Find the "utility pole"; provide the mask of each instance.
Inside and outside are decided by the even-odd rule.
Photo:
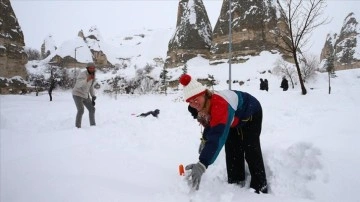
[[[231,32],[232,28],[231,29],[232,21],[231,14],[232,14],[231,10],[231,6],[232,2],[233,1],[229,0],[229,61],[228,59],[229,67],[229,80],[228,78],[229,86],[229,90],[231,90],[231,82],[232,84],[231,77],[231,66],[232,50],[232,36]]]

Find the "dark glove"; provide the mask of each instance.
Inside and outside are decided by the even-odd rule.
[[[201,162],[197,162],[199,163],[187,165],[185,168],[185,170],[191,170],[191,172],[187,175],[186,179],[187,179],[189,184],[193,189],[198,190],[200,184],[201,178],[206,169],[206,168]]]
[[[92,105],[95,106],[95,104],[96,96],[92,96]]]
[[[198,115],[198,111],[194,108],[189,105],[188,106],[188,111],[190,112],[194,119],[196,119]]]

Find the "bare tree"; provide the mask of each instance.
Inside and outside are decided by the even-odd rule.
[[[116,76],[110,79],[112,80],[109,81],[110,87],[110,92],[115,94],[115,100],[117,100],[117,95],[120,94],[122,89],[121,88],[121,81],[125,78],[118,76]]]
[[[292,85],[292,87],[293,89],[296,81],[296,70],[293,65],[287,62],[282,59],[278,59],[275,64],[275,66],[273,70],[273,73],[276,75],[280,75],[281,77],[285,76],[285,77],[289,78],[290,81]]]
[[[40,60],[40,51],[36,50],[37,49],[27,48],[27,46],[24,50],[28,57],[28,60]]]
[[[127,85],[128,90],[125,91],[129,92],[132,91],[132,93],[136,91],[137,92],[143,94],[150,92],[157,88],[157,81],[150,76],[151,71],[155,68],[154,67],[148,64],[143,68],[139,69],[136,70],[136,76],[130,81],[128,87]]]
[[[315,75],[315,71],[319,66],[320,63],[318,58],[316,55],[310,54],[308,55],[303,55],[303,58],[300,59],[301,63],[302,62],[300,66],[301,75],[302,75],[304,83],[309,79]]]
[[[283,47],[278,47],[291,54],[295,64],[297,71],[303,95],[306,95],[307,93],[302,77],[299,63],[298,58],[298,52],[301,53],[301,49],[306,45],[313,30],[321,25],[327,23],[327,19],[319,19],[322,14],[325,7],[326,7],[325,0],[277,0],[278,9],[280,13],[280,20],[284,23],[283,27],[279,28],[275,34],[279,37],[284,44]]]

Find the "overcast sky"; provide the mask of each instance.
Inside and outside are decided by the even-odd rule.
[[[66,40],[72,39],[76,37],[80,29],[87,30],[95,24],[105,39],[115,36],[125,30],[139,29],[174,28],[176,25],[178,4],[179,0],[160,0],[156,1],[146,0],[133,0],[129,1],[121,0],[106,1],[84,0],[63,1],[57,0],[41,0],[37,1],[33,0],[11,0],[11,3],[25,37],[25,42],[26,46],[37,49],[40,49],[42,43],[46,36],[52,33],[55,42],[59,45]],[[360,21],[360,0],[328,0],[326,13],[332,20],[330,24],[322,26],[314,33],[312,41],[313,45],[312,49],[319,53],[325,41],[326,34],[330,32],[339,32],[344,20],[348,13],[355,12],[358,21]],[[222,0],[203,0],[213,28],[221,11]]]

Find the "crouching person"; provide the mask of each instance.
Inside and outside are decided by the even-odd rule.
[[[193,188],[198,191],[202,175],[206,170],[216,159],[223,146],[225,145],[226,163],[228,179],[228,183],[233,184],[245,185],[245,160],[247,162],[251,176],[250,188],[254,189],[254,193],[267,193],[268,189],[264,165],[260,143],[260,137],[262,122],[262,109],[258,100],[254,97],[246,92],[231,90],[216,91],[212,92],[187,74],[180,76],[180,82],[183,86],[184,98],[189,105],[197,110],[197,120],[204,126],[203,137],[205,141],[199,149],[200,154],[198,163],[188,165],[184,168],[189,171],[189,178]]]

